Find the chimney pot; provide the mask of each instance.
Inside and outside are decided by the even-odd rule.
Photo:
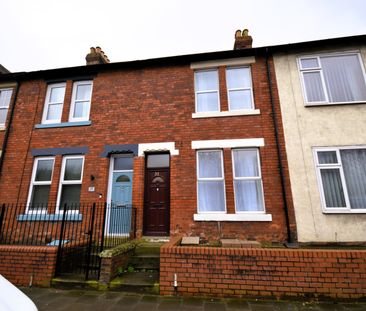
[[[244,29],[241,33],[240,29],[235,32],[235,37],[234,50],[241,49],[252,48],[252,44],[253,40],[249,33],[248,29]]]
[[[96,48],[92,47],[90,48],[90,52],[86,57],[86,63],[87,65],[102,64],[108,63],[110,62],[108,58],[102,50],[101,47],[97,46]]]

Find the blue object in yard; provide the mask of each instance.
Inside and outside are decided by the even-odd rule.
[[[47,246],[58,246],[60,244],[60,240],[56,239],[58,240],[54,240],[47,244]],[[67,244],[69,241],[70,240],[62,240],[62,245]]]

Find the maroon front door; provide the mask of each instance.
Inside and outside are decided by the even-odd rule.
[[[165,236],[169,235],[169,203],[170,183],[169,178],[170,172],[169,168],[150,168],[146,167],[145,194],[144,219],[144,235],[153,236]]]

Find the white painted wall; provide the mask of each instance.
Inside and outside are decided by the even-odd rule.
[[[360,145],[366,145],[366,104],[334,105],[319,107],[305,107],[300,81],[300,77],[297,66],[297,57],[307,54],[328,52],[351,51],[357,50],[361,52],[361,57],[366,68],[366,46],[346,46],[348,47],[326,48],[319,50],[309,50],[288,54],[276,54],[274,60],[282,114],[293,199],[298,231],[299,242],[355,242],[366,241],[366,214],[324,214],[322,209],[312,150],[313,147]]]

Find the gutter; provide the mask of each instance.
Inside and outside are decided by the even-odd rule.
[[[287,247],[295,247],[295,242],[292,237],[290,225],[289,213],[287,201],[287,196],[285,184],[284,170],[282,164],[283,157],[282,152],[280,147],[279,134],[278,123],[278,119],[275,108],[272,88],[273,84],[268,60],[269,56],[268,48],[266,48],[265,55],[266,70],[267,74],[267,79],[269,86],[269,91],[271,107],[275,133],[275,138],[278,160],[278,166],[280,175],[281,183],[281,189],[284,205],[285,218],[287,233],[287,242],[285,243]]]
[[[14,112],[15,108],[15,105],[17,98],[20,84],[17,80],[16,84],[12,102],[11,101],[10,108],[11,106],[10,112],[9,119],[8,117],[8,122],[6,125],[5,133],[3,142],[2,147],[2,153],[0,159],[0,178],[2,174],[2,170],[3,162],[6,151],[7,144],[13,117]]]

